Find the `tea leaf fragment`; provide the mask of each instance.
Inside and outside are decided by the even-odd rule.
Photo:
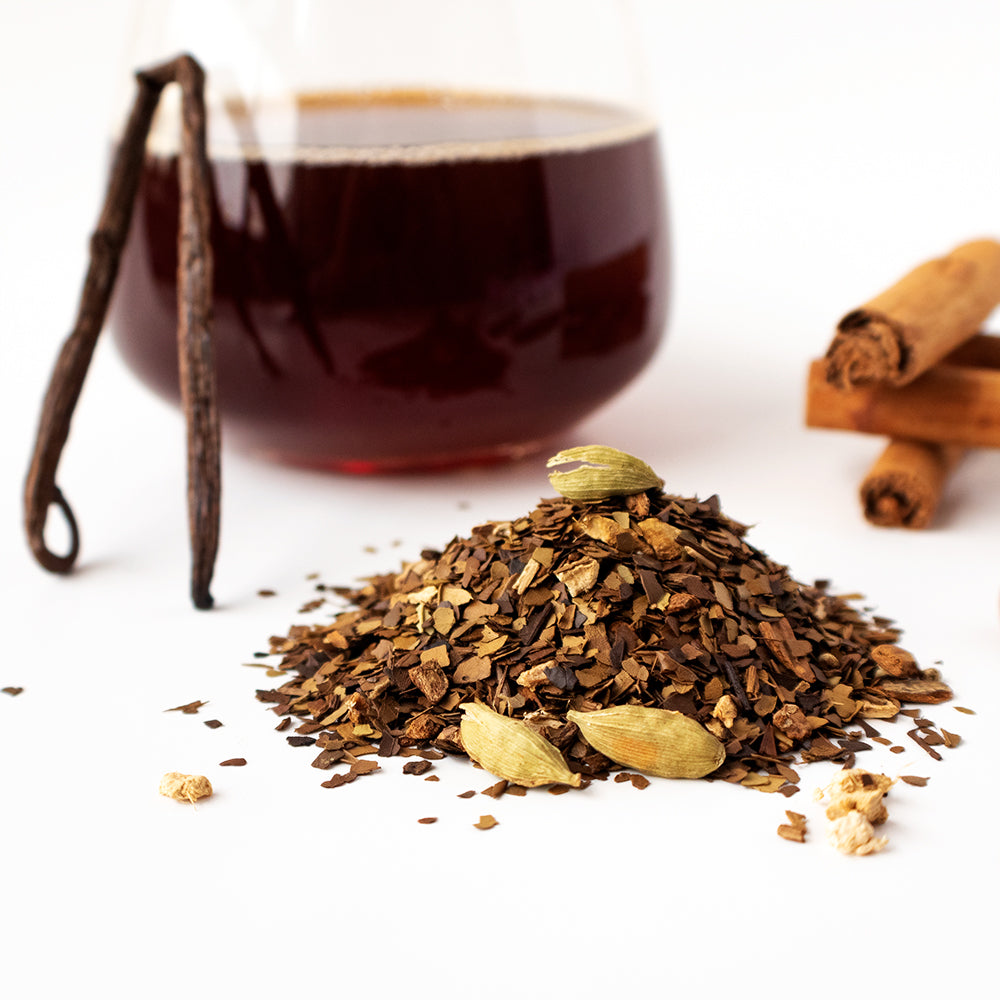
[[[579,462],[578,467],[569,471],[557,471],[549,474],[550,483],[562,496],[575,501],[594,501],[616,496],[628,496],[664,486],[663,480],[644,462],[635,456],[607,446],[589,445],[564,450],[547,460],[547,469]]]
[[[725,757],[724,745],[696,721],[679,712],[634,705],[624,705],[591,712],[567,711],[566,717],[577,725],[584,740],[601,753],[617,763],[660,777],[675,778],[700,778],[712,772],[721,765]]]

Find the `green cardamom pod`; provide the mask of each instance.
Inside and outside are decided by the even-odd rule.
[[[570,771],[561,753],[551,744],[523,722],[501,715],[479,703],[467,703],[460,706],[464,713],[460,728],[462,743],[469,757],[495,776],[521,786],[530,787],[556,783],[579,787],[581,783],[580,775]]]
[[[634,705],[625,705],[591,712],[567,711],[566,718],[576,724],[587,743],[616,763],[660,777],[677,778],[700,778],[717,769],[726,757],[723,744],[695,720],[679,712]]]
[[[549,474],[549,480],[555,490],[569,499],[583,502],[636,494],[652,488],[663,487],[663,481],[646,463],[634,456],[607,446],[591,445],[563,450],[548,460],[547,468],[578,462],[580,466],[569,471],[558,471]]]

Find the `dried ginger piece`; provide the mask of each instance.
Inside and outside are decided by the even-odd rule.
[[[888,844],[888,837],[875,837],[873,825],[858,811],[852,810],[830,822],[827,834],[828,842],[844,854],[855,855],[865,855],[877,853],[883,850]]]
[[[875,774],[859,768],[840,770],[825,788],[817,790],[814,797],[819,801],[828,795],[830,802],[825,812],[830,822],[827,835],[828,842],[845,854],[865,855],[881,851],[888,843],[888,837],[874,837],[874,826],[883,823],[889,816],[883,801],[884,795],[895,782],[886,774]]]
[[[833,820],[846,815],[851,812],[858,812],[873,825],[878,825],[885,822],[888,817],[888,812],[883,801],[883,793],[880,789],[875,788],[864,791],[844,794],[836,796],[826,810],[827,819]]]
[[[207,777],[200,775],[187,775],[177,772],[167,772],[162,778],[159,787],[160,794],[180,801],[187,801],[193,803],[199,799],[212,795],[213,791],[211,783]]]
[[[826,795],[833,799],[843,796],[877,790],[883,794],[889,790],[895,782],[887,775],[870,772],[860,768],[841,769],[826,787],[818,791],[817,797],[821,798]]]

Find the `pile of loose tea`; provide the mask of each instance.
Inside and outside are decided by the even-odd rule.
[[[464,703],[479,702],[503,715],[522,720],[559,750],[571,771],[585,779],[603,777],[619,767],[587,743],[567,714],[633,704],[675,711],[694,719],[723,743],[726,757],[710,777],[790,794],[798,790],[794,762],[827,759],[849,766],[877,732],[867,720],[895,718],[904,702],[940,702],[952,696],[935,671],[921,671],[911,656],[893,644],[900,635],[889,620],[872,616],[829,591],[825,581],[805,586],[745,539],[746,528],[721,512],[719,500],[682,498],[651,488],[632,495],[583,501],[552,497],[515,521],[490,521],[390,573],[369,578],[358,588],[329,588],[347,603],[328,625],[297,626],[270,644],[289,680],[276,689],[257,692],[283,719],[280,730],[299,720],[290,742],[317,746],[316,767],[351,764],[351,773],[326,783],[331,787],[377,768],[362,756],[465,754],[460,731]]]

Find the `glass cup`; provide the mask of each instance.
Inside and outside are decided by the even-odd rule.
[[[551,442],[622,389],[648,363],[664,333],[668,293],[668,255],[664,182],[658,131],[648,108],[627,4],[601,0],[223,0],[171,0],[145,6],[130,57],[136,69],[190,51],[206,70],[214,264],[213,330],[220,413],[225,441],[284,462],[357,472],[440,467],[518,457]],[[148,142],[142,182],[112,306],[113,336],[129,367],[157,393],[179,400],[176,353],[179,95],[167,88]]]

